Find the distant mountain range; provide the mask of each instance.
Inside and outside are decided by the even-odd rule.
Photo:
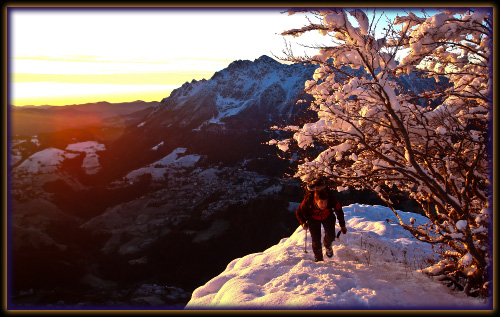
[[[10,126],[12,135],[25,135],[29,136],[36,135],[40,133],[53,132],[74,128],[84,128],[92,126],[112,125],[121,120],[122,122],[132,120],[136,116],[143,116],[154,107],[158,105],[158,102],[146,102],[138,100],[133,102],[116,103],[102,102],[63,106],[23,106],[25,107],[12,106],[9,108]]]

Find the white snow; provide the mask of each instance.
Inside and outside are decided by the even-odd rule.
[[[468,253],[464,256],[463,256],[461,260],[463,265],[466,266],[470,266],[471,262],[472,264],[473,259],[472,255],[469,253]]]
[[[456,222],[456,226],[458,230],[465,230],[467,226],[467,220],[460,220]]]
[[[31,138],[30,142],[35,144],[38,148],[40,145],[40,141],[39,143],[38,137],[39,136],[35,135]]]
[[[176,148],[172,153],[161,159],[152,164],[153,165],[159,164],[162,165],[168,165],[176,163],[178,163],[183,166],[192,166],[199,160],[200,156],[198,155],[188,155],[178,158],[179,154],[183,154],[188,150],[185,148]]]
[[[300,225],[293,234],[263,252],[251,254],[231,261],[223,272],[195,290],[185,309],[364,309],[487,309],[490,305],[483,300],[467,297],[462,293],[452,291],[440,282],[423,274],[420,270],[438,260],[428,244],[420,243],[398,225],[386,221],[386,219],[397,220],[391,210],[385,207],[354,204],[343,208],[345,215],[348,233],[335,241],[333,247],[334,255],[331,259],[325,256],[325,262],[314,262],[310,234],[307,235],[307,254],[304,253],[305,233]],[[405,222],[413,221],[417,224],[424,224],[427,218],[414,213],[398,212]],[[469,256],[464,256],[463,261],[469,261]]]
[[[218,169],[214,168],[210,168],[208,169],[203,170],[197,175],[198,179],[201,179],[206,181],[210,180],[215,179],[217,178],[217,174],[219,171]]]
[[[134,180],[142,175],[147,174],[151,174],[154,181],[160,181],[164,179],[164,175],[168,170],[170,166],[175,165],[182,167],[191,167],[195,165],[202,156],[194,154],[180,157],[179,158],[179,154],[183,154],[188,150],[185,148],[176,148],[173,152],[161,159],[145,167],[132,171],[124,177],[129,180]]]
[[[16,170],[24,170],[28,173],[43,173],[41,174],[51,173],[56,171],[60,169],[60,164],[67,158],[74,158],[79,154],[73,154],[59,149],[53,148],[48,148],[41,151],[37,152],[32,155],[18,166],[17,165]]]
[[[12,166],[16,164],[20,161],[21,161],[23,157],[22,156],[20,152],[21,151],[11,150],[10,162],[10,166]]]
[[[209,120],[209,123],[220,123],[220,120],[227,117],[233,116],[237,114],[244,109],[246,105],[250,100],[245,101],[231,98],[225,98],[219,95],[217,95],[216,105],[217,103],[218,116],[213,118]]]
[[[161,141],[159,144],[152,148],[152,150],[156,150],[155,151],[164,144],[164,141]]]
[[[81,142],[68,145],[65,150],[53,148],[48,148],[35,153],[19,165],[15,170],[23,170],[28,173],[36,174],[37,173],[46,174],[55,172],[59,170],[63,161],[69,159],[77,157],[79,154],[74,152],[84,152],[86,155],[82,163],[82,167],[86,172],[88,174],[92,174],[98,172],[101,168],[96,151],[105,151],[105,146],[94,141],[89,141],[87,142]]]
[[[94,174],[98,172],[101,168],[96,151],[102,151],[106,150],[105,145],[99,143],[95,141],[88,141],[84,142],[80,142],[72,144],[69,144],[66,148],[67,151],[78,152],[85,152],[86,155],[82,163],[82,167],[86,172],[88,174]]]
[[[282,190],[283,186],[278,184],[279,185],[272,185],[259,193],[261,195],[271,195],[277,193],[278,193]]]
[[[439,134],[445,134],[447,133],[447,129],[444,127],[437,127],[436,129]]]

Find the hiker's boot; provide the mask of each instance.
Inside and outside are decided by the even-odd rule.
[[[321,248],[319,250],[317,249],[313,249],[314,254],[315,262],[323,261],[323,254]]]
[[[331,245],[329,246],[325,246],[326,252],[326,254],[330,259],[333,255],[333,250]]]

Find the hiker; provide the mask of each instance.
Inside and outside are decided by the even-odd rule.
[[[347,229],[345,226],[344,214],[341,206],[332,192],[328,189],[324,180],[319,180],[308,186],[309,191],[306,195],[296,211],[296,216],[301,226],[306,230],[310,230],[312,241],[312,247],[315,259],[315,262],[323,261],[323,257],[321,241],[321,226],[322,224],[325,232],[323,243],[326,250],[326,254],[329,258],[333,256],[332,244],[335,239],[335,226],[336,218],[338,218],[342,233],[346,235]]]

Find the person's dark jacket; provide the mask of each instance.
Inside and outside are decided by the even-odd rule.
[[[314,202],[314,192],[307,193],[302,202],[299,206],[296,211],[296,216],[301,226],[305,223],[312,218],[312,214],[315,209],[317,209]],[[337,218],[341,227],[345,227],[345,223],[344,214],[342,208],[340,204],[334,195],[330,190],[328,193],[329,198],[328,199],[327,209],[331,211],[333,210],[332,216]]]

